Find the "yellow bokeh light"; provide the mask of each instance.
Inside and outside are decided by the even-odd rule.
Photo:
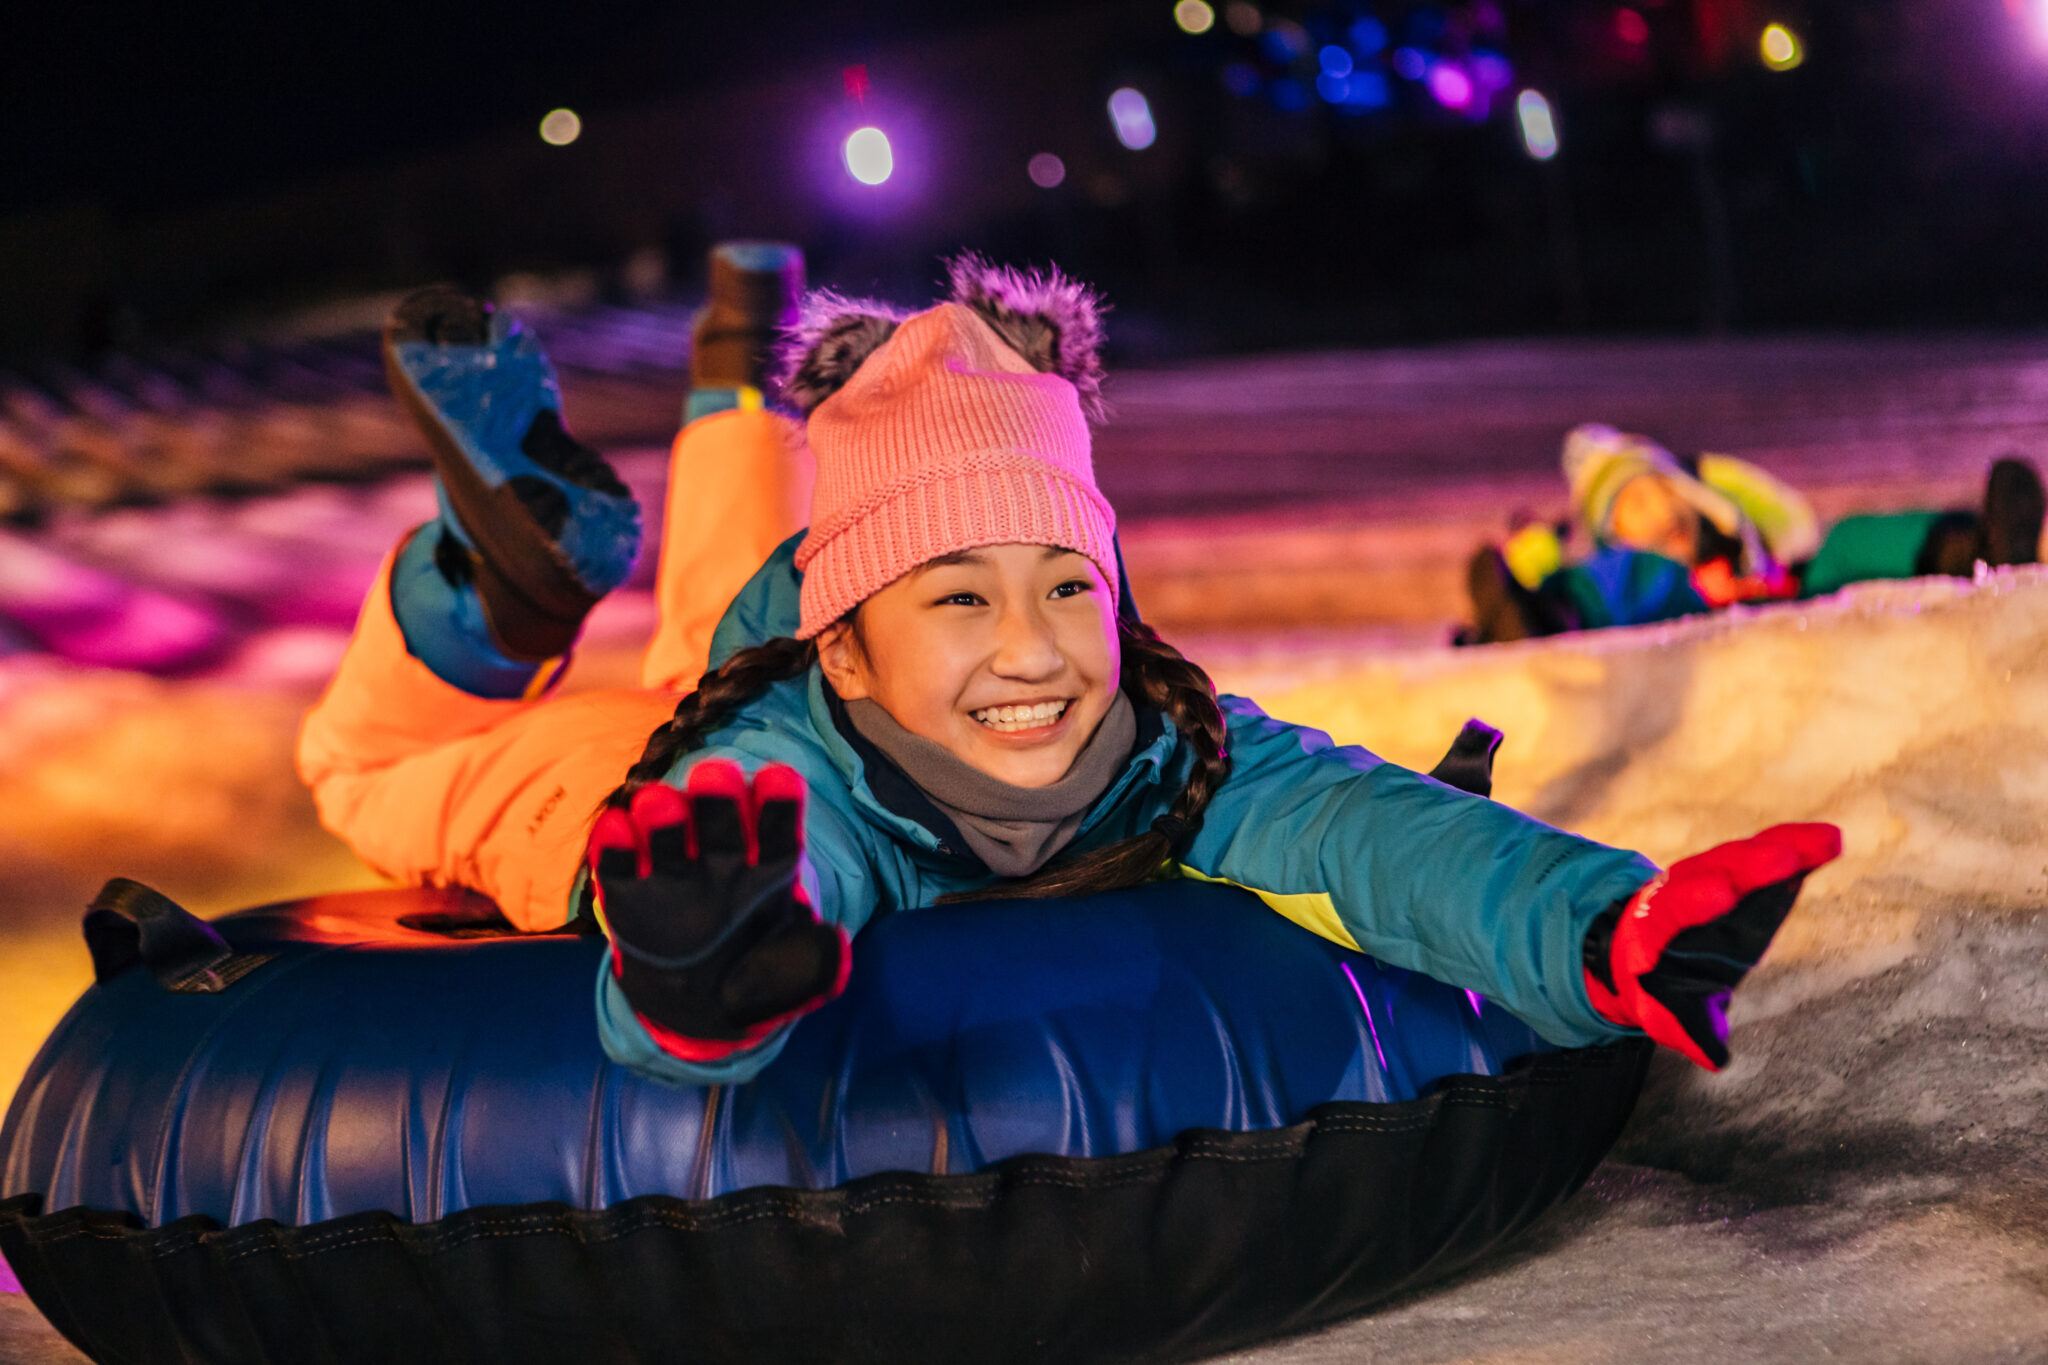
[[[540,134],[543,140],[552,146],[565,146],[576,141],[582,130],[582,121],[575,112],[566,108],[559,108],[549,112],[541,121]]]
[[[1762,33],[1760,45],[1763,61],[1771,70],[1788,71],[1801,65],[1805,58],[1803,46],[1795,34],[1784,25],[1775,23],[1766,27]]]
[[[1199,34],[1208,31],[1215,23],[1215,11],[1206,0],[1178,0],[1173,12],[1175,22],[1181,30],[1190,34]]]

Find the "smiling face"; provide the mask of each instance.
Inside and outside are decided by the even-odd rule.
[[[1044,787],[1063,778],[1112,705],[1121,678],[1115,595],[1091,560],[1073,551],[1036,545],[1006,544],[968,550],[928,562],[867,599],[851,621],[839,621],[818,635],[819,659],[828,680],[843,699],[872,699],[906,730],[941,745],[972,768],[1018,787]]]
[[[1664,479],[1654,474],[1633,478],[1618,491],[1609,518],[1612,538],[1622,545],[1653,552],[1688,565],[1696,560],[1699,542],[1699,514],[1677,494]]]

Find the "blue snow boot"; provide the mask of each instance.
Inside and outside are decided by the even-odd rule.
[[[605,459],[573,438],[562,425],[560,389],[552,367],[537,341],[517,322],[494,312],[490,304],[448,286],[416,291],[398,305],[384,327],[383,356],[392,390],[426,437],[433,457],[442,523],[458,554],[437,545],[436,561],[454,588],[474,586],[491,639],[509,661],[538,662],[564,655],[573,644],[591,607],[630,574],[640,551],[641,508]]]

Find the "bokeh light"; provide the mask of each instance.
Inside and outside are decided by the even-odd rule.
[[[1182,31],[1191,34],[1205,33],[1215,24],[1215,11],[1206,0],[1178,0],[1174,7],[1173,14],[1175,22]]]
[[[1547,161],[1558,155],[1559,142],[1552,108],[1547,98],[1532,88],[1521,92],[1515,103],[1523,144],[1529,156],[1538,161]]]
[[[1066,179],[1066,168],[1062,159],[1054,153],[1042,152],[1031,157],[1027,165],[1027,172],[1033,183],[1042,188],[1051,189],[1061,184]]]
[[[1263,25],[1263,16],[1257,5],[1245,0],[1232,0],[1226,6],[1224,14],[1226,25],[1239,36],[1249,36],[1257,34]]]
[[[1307,88],[1299,81],[1290,77],[1274,79],[1268,90],[1268,97],[1276,109],[1288,113],[1300,112],[1308,107],[1310,97]]]
[[[1412,81],[1422,79],[1429,69],[1428,59],[1421,51],[1412,47],[1403,47],[1396,51],[1392,60],[1394,71],[1403,78]]]
[[[1789,71],[1801,65],[1805,59],[1804,48],[1795,34],[1783,24],[1774,23],[1764,28],[1760,42],[1762,58],[1766,66],[1775,71]]]
[[[2008,10],[2021,21],[2036,48],[2048,55],[2048,0],[2006,0]]]
[[[1490,93],[1507,89],[1514,81],[1513,67],[1503,55],[1488,51],[1475,51],[1472,55],[1469,66],[1475,84],[1482,93]]]
[[[1312,41],[1306,29],[1291,20],[1280,18],[1268,24],[1260,41],[1267,56],[1273,61],[1284,65],[1300,59],[1308,53]]]
[[[1468,109],[1472,104],[1476,92],[1470,75],[1458,64],[1451,62],[1440,62],[1430,69],[1427,76],[1427,86],[1432,96],[1447,109],[1461,111]]]
[[[894,171],[893,153],[889,140],[883,130],[867,125],[852,132],[844,142],[843,155],[847,169],[854,179],[865,185],[877,186],[887,181]]]
[[[1346,107],[1354,110],[1373,109],[1384,109],[1392,103],[1393,95],[1392,89],[1384,73],[1370,69],[1356,72],[1348,80],[1349,90],[1344,102]]]
[[[1318,55],[1320,67],[1323,73],[1333,77],[1342,78],[1350,76],[1354,69],[1354,61],[1351,53],[1342,46],[1333,44],[1322,47]]]
[[[1156,128],[1148,100],[1139,90],[1123,86],[1109,97],[1108,108],[1115,133],[1121,145],[1132,150],[1142,150],[1151,146],[1156,139]]]
[[[1325,70],[1316,79],[1315,85],[1318,95],[1330,104],[1343,104],[1348,101],[1350,93],[1350,79],[1346,76],[1337,75]]]
[[[1614,22],[1615,33],[1622,42],[1631,46],[1640,46],[1647,43],[1650,37],[1650,26],[1644,16],[1634,8],[1622,7],[1616,11]]]
[[[540,124],[540,136],[547,144],[555,146],[566,146],[577,140],[582,130],[582,121],[574,111],[566,108],[557,108],[546,114]]]
[[[1367,15],[1355,21],[1349,29],[1350,44],[1360,55],[1371,56],[1383,50],[1388,43],[1388,33],[1384,24],[1377,17]]]

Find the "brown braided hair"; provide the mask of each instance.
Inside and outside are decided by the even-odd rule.
[[[1124,690],[1136,701],[1164,712],[1195,750],[1195,766],[1169,809],[1147,832],[1077,856],[1055,861],[1033,874],[939,897],[939,903],[1086,896],[1129,887],[1145,881],[1185,848],[1201,827],[1204,809],[1231,772],[1225,724],[1211,679],[1148,626],[1119,617]],[[652,733],[640,759],[608,801],[621,806],[639,786],[664,779],[678,758],[701,745],[703,737],[769,686],[804,674],[817,657],[814,643],[781,638],[739,651],[701,681],[697,690],[681,700],[672,719]]]
[[[680,757],[702,745],[704,737],[771,685],[803,675],[817,658],[814,642],[778,638],[734,652],[719,668],[703,676],[696,689],[680,700],[670,720],[652,732],[638,761],[629,770],[624,781],[605,801],[608,806],[623,807],[638,788],[665,778]]]

